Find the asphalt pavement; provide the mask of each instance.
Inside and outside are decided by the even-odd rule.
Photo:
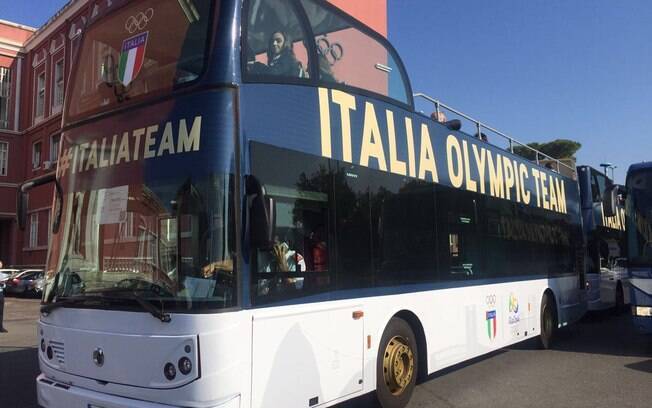
[[[455,408],[528,407],[599,408],[606,407],[629,408],[652,408],[652,337],[639,334],[633,328],[626,314],[616,315],[609,311],[588,315],[579,323],[560,332],[553,350],[539,350],[534,339],[490,354],[432,375],[417,387],[408,408]],[[5,333],[0,333],[0,408],[37,408],[34,380],[38,373],[36,324],[39,300],[7,297],[5,308]],[[375,407],[373,396],[369,396],[342,404],[338,408]]]
[[[27,408],[38,407],[36,400],[36,388],[34,380],[38,372],[37,343],[37,328],[36,324],[39,314],[38,310],[40,299],[21,298],[5,296],[4,320],[3,324],[5,331],[0,333],[0,408]]]

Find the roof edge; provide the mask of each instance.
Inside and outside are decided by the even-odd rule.
[[[46,37],[51,34],[54,30],[60,27],[53,24],[61,18],[68,18],[88,3],[88,0],[70,0],[51,17],[46,22],[46,23],[37,30],[25,41],[24,45],[25,51],[30,51],[34,46],[38,44],[37,40],[43,37]]]
[[[34,32],[38,29],[27,25],[13,22],[6,20],[0,19],[0,24],[2,24],[7,25],[12,27]]]

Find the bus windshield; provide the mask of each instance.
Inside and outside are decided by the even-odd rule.
[[[136,101],[164,93],[197,79],[204,69],[211,4],[211,0],[189,0],[167,1],[144,0],[131,2],[90,25],[84,36],[75,70],[72,75],[70,96],[67,100],[67,121],[74,121],[91,114],[114,109],[122,103],[132,100]]]
[[[128,296],[164,304],[167,310],[219,309],[232,306],[236,301],[235,289],[236,283],[233,260],[235,248],[233,222],[233,175],[208,174],[205,178],[192,179],[173,178],[165,182],[140,182],[108,188],[101,188],[64,194],[61,225],[53,238],[48,258],[48,285],[44,302],[48,303],[68,299],[98,298],[126,300]]]
[[[628,220],[629,224],[627,228],[628,239],[629,261],[630,266],[648,266],[652,265],[652,171],[640,171],[629,175],[627,180],[628,192],[627,206]]]

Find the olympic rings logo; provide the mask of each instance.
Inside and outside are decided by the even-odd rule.
[[[131,34],[139,30],[144,29],[149,21],[153,18],[154,12],[153,8],[149,8],[143,12],[138,12],[134,17],[133,15],[128,18],[125,23],[125,28],[127,32]]]
[[[490,307],[494,307],[496,304],[496,295],[494,294],[490,295],[487,295],[485,299],[486,305]]]
[[[326,37],[322,37],[316,40],[317,50],[320,55],[326,58],[326,59],[331,66],[333,65],[343,57],[343,47],[339,43],[335,43],[331,44]]]

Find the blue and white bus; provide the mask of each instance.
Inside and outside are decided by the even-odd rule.
[[[46,287],[40,310],[38,400],[43,407],[123,408],[186,407],[325,407],[375,391],[383,408],[406,405],[417,381],[436,371],[535,336],[548,348],[556,329],[576,321],[585,312],[580,197],[576,181],[416,112],[410,83],[398,54],[386,39],[326,2],[313,0],[231,0],[125,1],[99,2],[84,31],[65,102],[60,158],[55,179],[42,179],[20,187],[24,194],[37,183],[56,182]]]
[[[652,162],[644,162],[631,165],[628,170],[626,181],[626,207],[627,229],[628,268],[630,277],[631,289],[631,305],[634,323],[643,332],[652,334]]]
[[[618,203],[615,214],[611,216],[606,216],[603,202],[607,191],[613,187],[613,182],[603,173],[589,166],[584,165],[576,167],[581,200],[582,223],[585,236],[586,250],[585,265],[588,290],[587,295],[587,310],[592,311],[614,308],[618,311],[623,311],[625,306],[629,301],[629,283],[626,265],[625,230],[625,208]]]

